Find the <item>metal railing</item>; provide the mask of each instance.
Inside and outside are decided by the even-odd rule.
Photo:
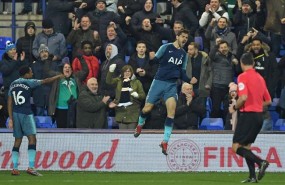
[[[12,14],[11,25],[9,26],[0,26],[0,28],[11,28],[12,34],[12,38],[14,42],[16,39],[16,29],[21,27],[22,26],[18,26],[16,23],[16,0],[12,0],[12,9],[11,16]],[[43,16],[44,18],[44,14],[46,7],[46,0],[41,0],[42,2],[42,8]],[[0,1],[1,3],[1,0]]]

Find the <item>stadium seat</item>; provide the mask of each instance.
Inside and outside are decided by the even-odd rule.
[[[221,118],[204,118],[202,121],[202,122],[199,128],[201,130],[224,130],[224,128],[223,119]]]
[[[8,128],[9,118],[10,117],[8,117],[5,123],[6,127],[7,128]]]
[[[128,64],[130,57],[131,56],[126,55],[125,58],[125,63]]]
[[[38,128],[57,128],[56,123],[51,120],[53,119],[49,116],[34,116],[35,121],[37,129]],[[5,124],[6,124],[7,129],[8,128],[9,118],[10,117],[8,117]]]
[[[273,124],[273,130],[278,131],[285,131],[285,119],[279,119],[274,123]]]
[[[12,41],[12,38],[10,37],[0,36],[0,49],[4,49],[5,50],[7,40],[8,41]]]
[[[279,98],[273,98],[272,102],[270,106],[268,108],[269,111],[276,111],[276,107],[278,106],[279,102]]]
[[[3,77],[1,72],[0,74],[0,84],[1,88],[3,84]]]
[[[4,56],[5,50],[5,49],[0,49],[0,62],[2,59],[3,54]]]
[[[34,116],[36,124],[36,127],[39,128],[54,128],[58,127],[55,125],[57,124],[53,122],[51,117],[49,116]]]
[[[280,49],[279,55],[282,57],[283,56],[285,56],[285,45],[281,44]]]
[[[199,50],[203,50],[204,46],[203,48],[203,40],[201,36],[198,36],[194,37],[194,42],[199,44]]]
[[[274,111],[269,111],[273,124],[278,120],[280,116],[278,112]]]

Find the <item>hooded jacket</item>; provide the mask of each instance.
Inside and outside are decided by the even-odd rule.
[[[251,43],[248,44],[244,46],[244,52],[251,52],[253,55],[255,63],[255,68],[261,75],[264,79],[266,83],[268,90],[272,98],[275,96],[275,90],[277,86],[278,83],[278,79],[280,72],[278,69],[278,63],[277,63],[275,55],[271,52],[270,53],[270,48],[267,44],[263,43],[262,44],[262,49],[261,49],[259,54],[255,55],[251,48]],[[262,72],[259,71],[260,66],[258,65],[262,63],[263,63],[263,68],[264,68]]]
[[[120,75],[121,69],[125,64],[125,62],[120,58],[118,54],[118,47],[112,44],[108,44],[107,46],[111,45],[110,46],[112,47],[112,51],[110,57],[107,57],[106,50],[105,53],[107,59],[101,64],[100,69],[101,73],[100,74],[100,92],[101,94],[106,96],[107,95],[114,99],[115,95],[115,85],[110,85],[106,83],[106,80],[107,74],[109,70],[109,66],[112,64],[117,64],[116,68],[113,74],[113,77],[117,77]]]
[[[150,11],[146,11],[144,7],[143,10],[137,12],[133,14],[131,21],[131,23],[132,29],[136,30],[140,30],[142,27],[141,28],[142,22],[145,18],[146,18],[150,19],[152,23],[157,19],[155,18],[159,18],[160,17],[159,14],[156,13],[152,11],[153,9]]]
[[[25,25],[24,29],[25,31],[25,36],[19,38],[16,43],[17,53],[20,54],[24,51],[25,53],[25,59],[30,65],[37,59],[33,56],[32,52],[33,44],[34,38],[35,40],[36,28],[35,23],[31,21],[28,21]],[[32,35],[30,36],[27,31],[29,27],[32,27],[35,31],[34,35]]]

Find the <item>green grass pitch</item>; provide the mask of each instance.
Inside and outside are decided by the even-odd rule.
[[[187,172],[157,173],[153,172],[137,173],[108,172],[70,172],[48,171],[42,171],[43,177],[38,177],[29,175],[22,171],[20,176],[12,176],[9,171],[0,171],[0,185],[11,185],[15,184],[20,185],[189,185],[228,185],[241,184],[240,181],[245,179],[248,175],[248,173],[235,173],[213,172]],[[285,173],[266,173],[265,177],[258,183],[265,185],[285,185]]]

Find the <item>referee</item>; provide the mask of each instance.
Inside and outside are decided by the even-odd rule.
[[[262,115],[263,107],[271,104],[271,98],[266,86],[266,84],[263,78],[259,73],[255,71],[254,66],[254,61],[253,57],[251,53],[244,53],[241,58],[241,66],[243,73],[238,76],[238,99],[236,105],[230,106],[228,111],[231,113],[239,109],[240,115],[239,113],[238,121],[235,132],[234,132],[232,148],[234,152],[241,156],[245,159],[249,169],[249,178],[241,182],[244,183],[256,183],[264,177],[266,169],[269,165],[269,162],[261,159],[254,154],[251,150],[251,145],[255,140],[262,127],[263,119]],[[259,171],[258,176],[256,179],[255,168],[255,163],[259,166]]]

